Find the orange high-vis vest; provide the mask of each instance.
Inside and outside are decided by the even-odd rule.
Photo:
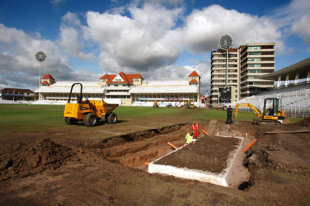
[[[192,131],[195,131],[195,126],[194,123],[191,127]]]

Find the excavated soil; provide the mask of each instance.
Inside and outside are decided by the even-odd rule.
[[[213,136],[205,136],[198,139],[194,144],[190,144],[178,151],[164,157],[153,163],[158,164],[169,165],[181,168],[195,169],[204,171],[208,171],[214,173],[221,173],[227,166],[227,161],[240,142],[240,140],[235,138],[228,138]]]
[[[75,159],[75,154],[71,148],[60,145],[54,142],[49,139],[41,139],[29,144],[21,143],[16,145],[12,145],[7,148],[6,149],[2,148],[0,156],[0,169],[1,181],[3,181],[13,177],[25,177],[30,175],[34,175],[42,172],[48,169],[55,169],[60,167],[64,163],[69,160]]]
[[[184,145],[184,135],[190,126],[186,124],[176,124],[178,125],[173,125],[156,129],[145,130],[125,135],[114,137],[109,138],[104,140],[97,145],[90,147],[98,147],[97,151],[103,155],[106,159],[112,162],[117,162],[122,164],[128,167],[135,168],[139,168],[143,169],[144,162],[149,162],[158,158],[166,154],[173,149],[167,144],[168,141],[172,143],[178,147]]]
[[[181,123],[185,119],[183,115],[176,120],[158,118],[123,121],[114,125],[101,125],[95,128],[75,127],[66,126],[63,130],[53,131],[41,131],[29,133],[12,133],[11,137],[0,135],[0,205],[259,205],[308,205],[310,201],[310,133],[280,134],[265,134],[272,131],[309,130],[309,117],[296,124],[278,126],[262,125],[253,125],[248,122],[239,122],[232,125],[227,125],[222,121],[217,121],[197,120],[201,127],[209,133],[210,137],[201,137],[199,141],[205,139],[205,146],[195,144],[189,145],[194,153],[187,156],[196,156],[206,154],[212,150],[220,155],[215,157],[219,162],[224,163],[221,158],[226,159],[230,151],[237,145],[239,140],[232,138],[228,138],[230,142],[220,142],[212,137],[218,133],[225,133],[227,137],[236,135],[246,137],[247,141],[258,140],[246,153],[244,164],[251,173],[250,179],[239,186],[241,190],[167,176],[149,174],[144,171],[148,168],[144,163],[152,161],[174,150],[166,142],[170,142],[179,148],[185,142],[184,137],[193,122]],[[208,159],[213,170],[219,172],[226,166],[216,163],[216,159]],[[46,136],[50,138],[44,139],[39,137]]]

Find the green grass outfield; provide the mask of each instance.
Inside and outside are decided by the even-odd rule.
[[[63,114],[64,110],[64,105],[0,105],[0,131],[4,132],[17,131],[31,131],[49,129],[58,129],[65,126]],[[157,116],[182,117],[186,117],[186,119],[209,119],[226,120],[226,111],[209,109],[195,109],[173,108],[161,108],[139,107],[122,107],[115,108],[115,113],[117,113],[119,120],[124,120],[154,116],[159,117]],[[251,121],[257,117],[251,113],[238,112],[238,121]],[[291,121],[296,121],[292,117]]]

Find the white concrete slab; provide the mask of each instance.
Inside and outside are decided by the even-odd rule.
[[[232,168],[236,158],[239,151],[241,151],[241,146],[242,148],[244,138],[242,137],[234,137],[241,140],[240,145],[233,150],[229,156],[227,160],[228,163],[227,166],[221,173],[217,174],[207,171],[197,170],[185,168],[180,168],[169,165],[156,164],[155,162],[163,158],[164,157],[169,155],[180,150],[188,145],[181,147],[176,150],[169,153],[157,159],[150,163],[149,162],[148,171],[150,173],[156,173],[160,174],[171,175],[177,177],[205,182],[207,182],[218,185],[226,187],[230,186],[229,185],[228,177],[231,169]],[[218,136],[221,138],[233,138],[230,136]]]

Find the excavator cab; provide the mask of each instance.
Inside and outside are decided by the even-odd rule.
[[[283,120],[285,117],[285,113],[283,109],[282,111],[282,103],[281,99],[273,98],[266,98],[264,101],[263,115],[263,119],[270,120]]]

